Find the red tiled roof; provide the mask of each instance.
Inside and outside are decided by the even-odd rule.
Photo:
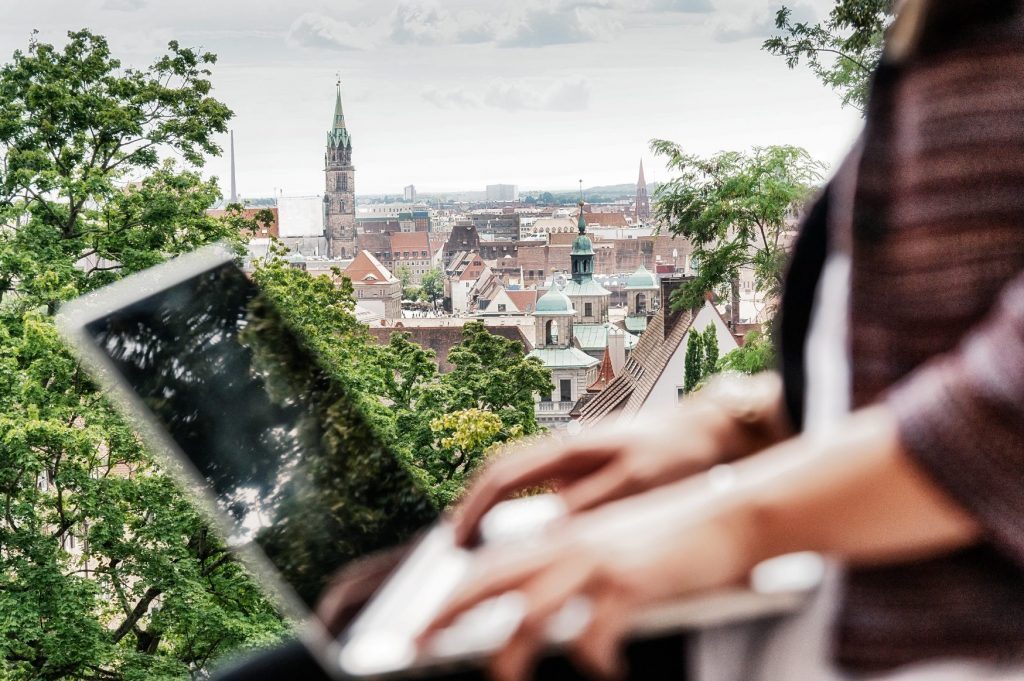
[[[594,393],[598,393],[602,392],[611,384],[615,377],[608,349],[606,347],[596,380],[591,385],[587,387],[587,392]]]
[[[392,252],[407,251],[411,250],[422,251],[430,251],[430,242],[428,232],[399,232],[391,235],[391,244]]]
[[[586,221],[588,225],[597,225],[603,227],[624,227],[629,226],[624,213],[597,213],[591,212],[586,214]]]
[[[507,294],[520,312],[532,312],[535,308],[539,293],[535,290],[526,290],[512,291],[506,290]]]
[[[268,208],[244,208],[241,213],[242,217],[248,220],[255,220],[259,212],[263,210],[269,210],[273,217],[268,226],[268,230],[265,234],[261,230],[247,231],[253,236],[279,236],[278,208],[274,207]],[[216,218],[223,218],[228,216],[228,211],[223,209],[209,209],[205,212],[208,216]]]
[[[392,283],[397,280],[387,268],[368,251],[363,250],[359,252],[353,262],[343,271],[343,276],[350,278],[354,283],[375,284]]]
[[[622,370],[604,390],[581,408],[581,421],[585,424],[595,424],[616,411],[631,415],[635,414],[644,403],[692,324],[694,317],[692,312],[671,312],[670,306],[664,306],[651,320],[627,360]],[[662,294],[666,300],[672,289],[665,286],[663,281]]]

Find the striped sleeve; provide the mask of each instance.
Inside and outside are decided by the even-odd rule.
[[[902,444],[909,454],[951,498],[957,501],[981,525],[990,540],[1018,564],[1024,566],[1024,274],[1019,275],[1005,287],[988,317],[953,351],[928,362],[893,387],[884,398],[897,417]]]

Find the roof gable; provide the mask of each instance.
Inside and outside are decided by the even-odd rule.
[[[343,272],[343,276],[347,277],[355,283],[365,283],[382,284],[393,283],[398,281],[384,265],[368,251],[362,250],[357,255],[353,261]]]

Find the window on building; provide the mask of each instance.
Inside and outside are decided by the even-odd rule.
[[[584,304],[584,316],[589,317],[593,317],[593,304],[588,302]]]
[[[646,296],[642,293],[638,293],[636,297],[636,308],[637,314],[646,314]]]
[[[507,305],[505,304],[498,304],[497,307],[497,311],[500,312],[506,312],[507,310]]]
[[[685,396],[686,394],[684,387],[680,386],[676,386],[677,394],[677,399],[681,401]]]
[[[571,379],[561,379],[559,383],[560,402],[572,402],[572,383]]]
[[[540,401],[543,403],[550,403],[552,400],[552,395],[549,393],[542,393],[540,397]]]

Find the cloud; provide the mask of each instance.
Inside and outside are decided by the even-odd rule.
[[[362,50],[372,46],[365,31],[361,31],[348,22],[340,21],[325,15],[314,13],[305,13],[297,18],[292,24],[289,30],[287,40],[290,45],[339,51]]]
[[[147,0],[105,0],[101,8],[107,10],[130,12],[139,10],[145,7],[147,3]]]
[[[459,88],[451,90],[428,89],[422,93],[423,99],[442,109],[468,109],[487,108],[508,111],[535,111],[572,112],[588,110],[592,93],[589,85],[584,79],[572,79],[547,83],[499,81],[495,82],[478,92]]]
[[[432,45],[462,43],[480,43],[489,42],[494,39],[494,28],[480,15],[467,11],[453,15],[435,2],[402,0],[396,7],[391,18],[389,38],[395,43],[406,45]]]
[[[422,92],[422,96],[424,100],[442,109],[471,109],[480,107],[480,101],[462,89],[447,91],[443,91],[435,89],[429,89]]]
[[[714,36],[717,41],[727,43],[751,38],[766,39],[777,31],[775,23],[776,11],[768,8],[761,9],[735,14],[719,20],[714,26]],[[792,6],[792,18],[794,22],[813,22],[817,20],[815,11],[807,5],[798,4]]]
[[[660,12],[699,13],[709,13],[714,11],[714,7],[710,0],[651,0],[648,6],[649,10]]]
[[[589,3],[578,3],[565,9],[553,9],[535,8],[526,10],[513,24],[511,30],[499,40],[499,45],[506,47],[542,47],[557,45],[590,42],[604,39],[610,32],[612,25],[604,15],[609,5]]]

